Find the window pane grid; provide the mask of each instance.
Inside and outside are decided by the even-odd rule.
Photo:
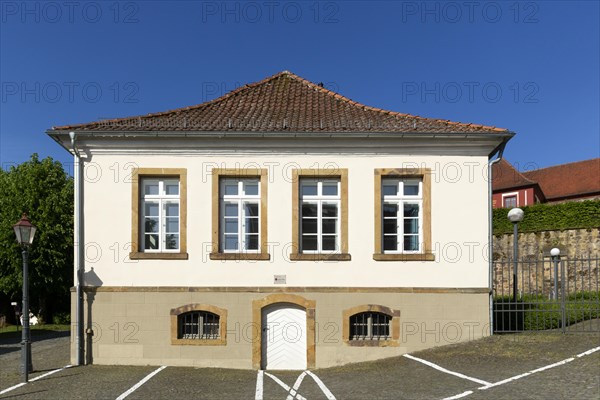
[[[390,332],[390,326],[391,316],[382,313],[372,312],[364,312],[350,316],[350,340],[387,340],[391,339]]]
[[[517,206],[517,197],[515,196],[506,196],[508,197],[504,197],[503,201],[504,201],[503,207],[508,208],[513,208]]]
[[[220,246],[222,252],[258,252],[260,248],[260,179],[233,179],[227,178],[221,180],[221,217],[220,221],[221,241]]]
[[[418,179],[410,178],[408,179],[383,179],[381,184],[382,188],[382,248],[385,253],[419,253],[421,250],[422,236],[422,180]]]
[[[339,250],[340,232],[340,181],[329,179],[325,180],[303,179],[300,182],[300,191],[301,195],[300,204],[300,251],[304,253],[333,253]]]
[[[210,340],[215,339],[219,339],[220,318],[219,315],[204,311],[199,311],[197,312],[190,312],[183,314],[178,317],[179,323],[179,328],[178,337],[182,339],[206,339]]]
[[[144,251],[151,252],[158,252],[175,251],[179,250],[180,244],[180,240],[179,179],[142,179],[142,196],[141,200],[142,204],[142,218],[140,218],[141,229],[142,235],[141,246]]]

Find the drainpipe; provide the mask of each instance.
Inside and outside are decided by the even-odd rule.
[[[493,335],[494,318],[493,309],[493,275],[494,271],[493,256],[493,205],[492,196],[493,192],[492,185],[492,167],[502,159],[505,147],[508,140],[506,138],[499,147],[498,152],[498,158],[491,160],[494,154],[492,153],[488,162],[488,252],[489,274],[488,280],[489,296],[489,313],[490,335]]]
[[[81,159],[80,153],[76,146],[76,136],[75,132],[69,132],[74,158],[75,200],[74,198],[75,225],[74,229],[75,255],[74,259],[76,272],[76,347],[77,351],[76,356],[76,364],[80,366],[84,365],[85,354],[84,329],[84,323],[83,284],[84,261],[83,228],[83,167],[84,165]]]

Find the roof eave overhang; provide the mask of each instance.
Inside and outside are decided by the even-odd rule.
[[[78,140],[111,139],[129,139],[142,138],[146,139],[157,138],[205,138],[252,139],[260,138],[285,139],[309,138],[316,139],[334,138],[345,139],[377,138],[392,139],[436,139],[476,141],[498,141],[497,148],[512,138],[516,133],[509,131],[500,131],[496,133],[473,133],[457,132],[453,133],[425,132],[304,132],[250,132],[228,131],[90,131],[73,129],[69,130],[59,130],[51,129],[45,132],[67,150],[71,150],[68,145],[70,132],[75,132]]]
[[[292,131],[270,132],[232,131],[95,131],[71,129],[63,130],[50,129],[45,132],[51,136],[57,136],[67,135],[71,132],[75,132],[78,136],[93,137],[202,137],[238,137],[242,138],[247,137],[288,137],[292,138],[297,137],[357,137],[361,138],[374,137],[443,137],[466,138],[497,137],[502,138],[514,136],[515,133],[510,131],[486,132],[475,132],[471,133],[465,132],[449,132],[445,133],[420,131],[410,132],[390,132],[382,131],[360,132],[330,132],[326,131],[312,132],[296,132]]]
[[[498,187],[493,188],[493,193],[505,192],[510,191],[519,190],[529,188],[534,188],[539,185],[535,183],[525,183],[523,184],[519,184],[510,186]]]

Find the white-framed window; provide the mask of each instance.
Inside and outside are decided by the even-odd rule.
[[[518,194],[516,193],[512,193],[510,194],[502,195],[503,207],[506,208],[512,208],[517,207],[518,201]]]
[[[334,253],[340,251],[340,222],[341,188],[339,179],[309,179],[301,178],[300,184],[300,253]]]
[[[143,178],[142,182],[141,205],[140,231],[142,232],[141,243],[142,251],[147,252],[178,252],[180,248],[180,183],[178,178]]]
[[[382,200],[382,248],[384,253],[400,253],[405,254],[420,253],[423,240],[422,234],[423,216],[423,196],[422,179],[416,178],[384,178],[381,185]]]
[[[260,235],[261,231],[260,220],[261,196],[259,178],[225,178],[220,180],[220,251],[225,253],[248,252],[260,252]]]

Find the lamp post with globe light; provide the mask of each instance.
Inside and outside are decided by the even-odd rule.
[[[560,259],[560,249],[556,248],[552,248],[550,252],[553,261],[554,267],[554,299],[558,301],[558,263]]]
[[[518,255],[518,224],[522,221],[524,217],[524,213],[522,209],[518,208],[512,208],[508,213],[508,217],[509,221],[513,223],[513,283],[513,299],[516,303],[517,299],[517,292],[518,284],[517,277]]]

